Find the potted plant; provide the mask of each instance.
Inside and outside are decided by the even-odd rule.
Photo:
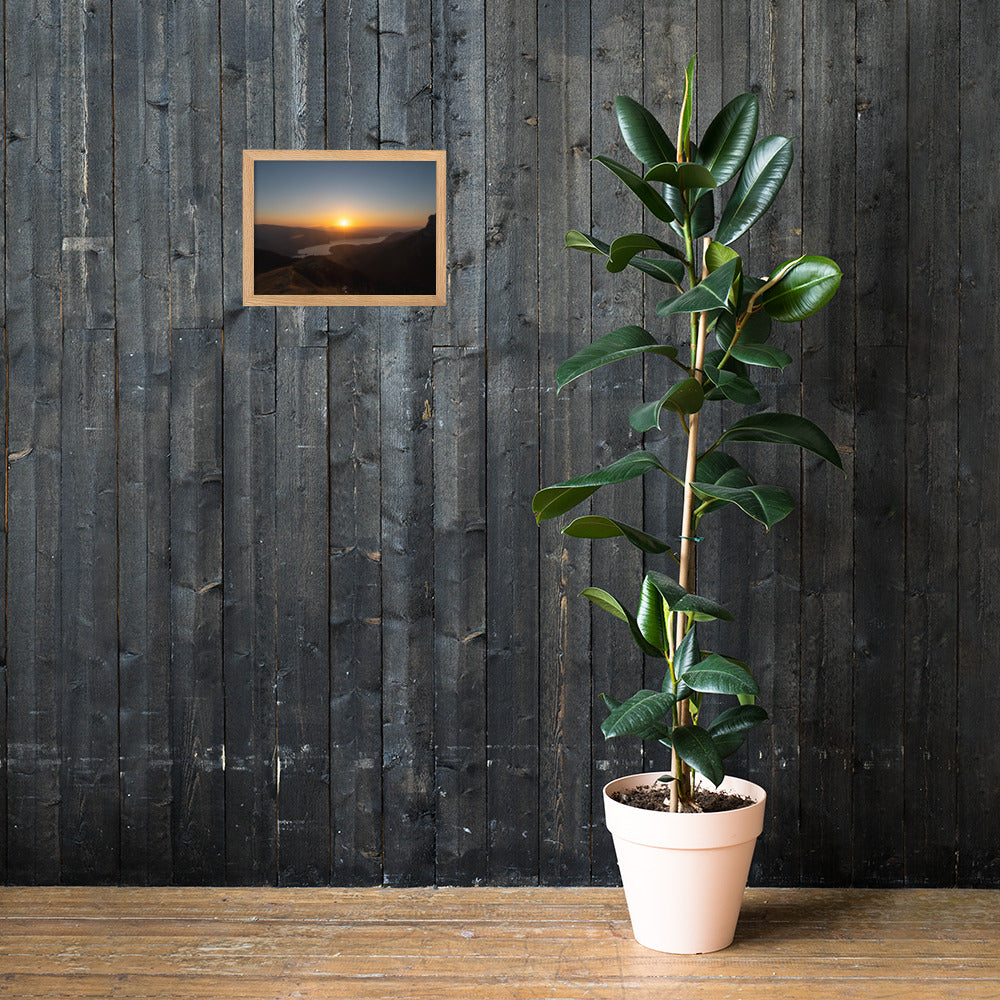
[[[633,270],[663,284],[666,294],[655,310],[660,318],[683,322],[679,338],[656,338],[640,326],[626,326],[603,335],[563,363],[557,370],[557,389],[602,366],[643,353],[660,357],[668,374],[661,394],[632,408],[628,421],[639,434],[669,425],[686,437],[685,469],[672,471],[651,451],[642,447],[607,466],[538,491],[532,505],[538,522],[568,513],[603,487],[648,474],[665,474],[677,484],[679,547],[612,516],[578,516],[561,530],[580,539],[623,537],[648,557],[665,557],[677,563],[675,575],[650,568],[640,583],[637,607],[595,586],[582,595],[624,623],[641,651],[664,668],[660,688],[602,695],[610,712],[601,727],[606,738],[631,736],[670,748],[670,773],[632,774],[607,784],[605,803],[637,941],[659,950],[683,953],[715,951],[731,943],[756,838],[762,829],[765,792],[758,785],[725,775],[725,759],[740,747],[747,730],[768,719],[749,665],[701,647],[698,623],[733,620],[727,609],[697,592],[695,548],[706,530],[705,517],[733,506],[769,529],[793,510],[793,498],[780,486],[759,483],[728,446],[741,442],[799,446],[843,469],[836,448],[820,428],[798,414],[760,412],[754,369],[784,369],[793,359],[770,341],[773,323],[798,323],[820,310],[837,291],[842,272],[832,260],[812,254],[781,262],[765,277],[751,276],[733,246],[773,203],[792,163],[792,140],[776,134],[757,140],[758,102],[752,93],[735,97],[716,115],[696,147],[690,136],[694,58],[687,67],[676,145],[650,111],[628,97],[617,97],[616,112],[625,144],[642,166],[640,172],[604,156],[594,157],[636,196],[659,226],[660,234],[626,233],[607,243],[578,231],[568,232],[565,246],[605,258],[609,272]],[[725,429],[714,441],[699,440],[699,412],[708,405],[722,405]],[[707,719],[718,698],[732,696],[737,703]],[[629,804],[641,798],[658,800],[659,812]],[[716,196],[728,185],[729,195],[716,219]],[[747,416],[731,420],[733,405],[753,408]]]

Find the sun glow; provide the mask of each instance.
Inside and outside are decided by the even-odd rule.
[[[349,219],[345,218],[341,218],[337,221],[337,225],[341,228],[345,228],[350,227],[351,223]]]

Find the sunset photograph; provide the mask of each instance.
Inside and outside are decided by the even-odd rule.
[[[375,152],[297,151],[250,151],[245,173],[244,246],[245,303],[250,304],[416,304],[442,301],[443,271],[443,235],[437,224],[443,210],[443,153],[431,151],[405,152],[396,150]]]

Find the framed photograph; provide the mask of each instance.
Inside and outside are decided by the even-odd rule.
[[[243,160],[243,305],[387,306],[436,305],[445,302],[445,152],[430,150],[333,151],[329,150],[245,150]]]

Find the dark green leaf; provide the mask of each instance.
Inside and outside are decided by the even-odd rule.
[[[694,725],[675,726],[671,735],[672,744],[678,755],[696,771],[701,774],[716,787],[720,784],[725,776],[724,765],[711,736],[701,727]]]
[[[533,498],[532,507],[537,522],[563,514],[586,499],[602,486],[619,483],[638,477],[655,468],[666,471],[660,462],[648,452],[640,451],[625,456],[606,467],[540,490]]]
[[[669,647],[667,628],[666,611],[662,597],[647,577],[643,580],[640,601],[636,616],[640,631],[650,645],[665,653]]]
[[[590,236],[575,230],[571,230],[566,233],[565,242],[565,248],[578,249],[588,253],[608,255],[609,250],[609,244]]]
[[[650,571],[646,577],[660,593],[670,610],[693,615],[694,621],[711,620],[733,621],[732,614],[720,605],[706,598],[691,594],[672,579],[656,571]]]
[[[792,363],[793,359],[785,352],[770,345],[745,345],[741,338],[732,349],[731,356],[746,364],[758,366],[783,369]]]
[[[641,690],[612,710],[603,722],[601,728],[606,738],[628,735],[636,736],[643,739],[661,739],[667,736],[669,732],[668,728],[661,720],[673,708],[674,700],[673,695],[649,690]]]
[[[710,654],[699,664],[688,670],[684,678],[686,685],[699,692],[734,695],[743,694],[759,695],[759,686],[747,670],[719,654]]]
[[[734,470],[740,470],[746,477],[747,485],[751,481],[737,461],[731,456],[720,450],[716,450],[698,460],[696,468],[696,475],[697,481],[707,483],[718,483],[724,475]]]
[[[636,618],[611,595],[607,592],[598,588],[585,588],[580,594],[615,617],[628,623],[633,639],[642,651],[647,655],[658,658],[663,658],[664,651],[653,646],[645,639],[640,630]]]
[[[766,343],[771,333],[772,325],[770,317],[764,311],[756,311],[746,321],[737,342],[737,347],[744,347],[749,345],[756,346]],[[714,331],[715,338],[723,349],[729,348],[735,334],[736,318],[734,314],[727,312],[720,315]]]
[[[727,308],[729,294],[733,284],[740,261],[738,257],[727,262],[714,271],[699,284],[674,300],[670,301],[662,311],[657,306],[657,312],[663,316],[678,313],[688,313]]]
[[[726,370],[721,370],[705,362],[704,369],[707,378],[720,390],[721,394],[732,401],[746,405],[752,405],[760,402],[761,398],[758,390],[749,380]]]
[[[840,284],[842,273],[834,261],[822,256],[805,256],[796,264],[774,285],[761,294],[760,299],[767,313],[780,322],[798,322],[818,312],[833,296]]]
[[[675,693],[678,701],[691,696],[692,691],[683,680],[684,674],[693,666],[702,660],[702,654],[697,640],[696,626],[692,625],[688,630],[676,651],[673,663],[674,673],[677,679],[678,683]],[[669,682],[669,671],[665,682]]]
[[[661,195],[638,175],[623,165],[608,157],[601,155],[592,158],[605,166],[623,181],[626,185],[643,203],[655,217],[664,222],[668,223],[674,220],[674,215]]]
[[[841,460],[834,445],[822,430],[806,418],[793,414],[763,412],[739,419],[725,431],[720,439],[796,445],[814,453],[839,468],[843,468]]]
[[[654,166],[644,175],[643,179],[648,182],[660,182],[682,190],[711,189],[717,187],[717,181],[709,169],[699,163],[687,162],[688,163],[664,162]]]
[[[629,265],[661,282],[680,286],[686,274],[684,264],[677,260],[667,260],[635,256],[629,261]]]
[[[696,412],[700,409],[704,400],[702,385],[695,378],[688,378],[672,386],[661,399],[639,405],[631,411],[629,419],[632,427],[641,433],[659,427],[660,414],[663,408],[670,408],[679,414],[688,414]]]
[[[737,506],[754,519],[764,524],[768,530],[791,512],[795,504],[787,491],[775,486],[754,485],[738,488],[727,487],[723,485],[692,482],[691,487],[695,494],[704,499],[717,499]]]
[[[792,139],[777,135],[772,135],[760,141],[750,152],[733,193],[722,214],[716,239],[728,245],[744,234],[771,205],[786,177],[792,162]]]
[[[582,349],[572,357],[560,365],[556,374],[557,385],[560,390],[572,380],[599,367],[622,359],[644,353],[652,353],[675,359],[678,353],[676,347],[659,344],[647,331],[637,326],[625,326],[605,335]]]
[[[574,537],[596,539],[623,536],[634,546],[647,553],[660,554],[672,551],[670,547],[660,539],[623,522],[605,517],[590,515],[576,518],[562,529],[562,533]]]
[[[678,141],[679,146],[678,151],[679,159],[691,160],[690,139],[690,124],[692,116],[694,99],[693,88],[695,61],[696,57],[692,56],[685,71],[685,89],[680,117]]]
[[[713,737],[719,737],[742,732],[766,721],[768,716],[764,709],[754,705],[750,706],[738,705],[723,712],[707,726],[708,730]]]
[[[714,194],[712,190],[709,190],[699,197],[692,212],[691,226],[693,239],[698,239],[708,234],[715,226]]]
[[[726,183],[740,170],[751,148],[757,132],[758,118],[758,102],[756,96],[749,94],[742,94],[732,100],[716,115],[703,136],[699,152],[699,160],[711,170],[719,185]]]
[[[636,158],[645,165],[653,165],[665,161],[676,161],[676,151],[672,142],[657,119],[639,103],[627,96],[618,96],[615,103],[618,121],[625,143]]]
[[[649,250],[665,250],[668,245],[653,237],[644,234],[634,233],[624,235],[615,239],[610,246],[607,267],[608,271],[619,272],[625,268],[637,254]],[[680,277],[683,278],[684,266],[679,262],[663,262],[670,263],[672,268],[676,267],[680,269]]]
[[[736,752],[742,745],[744,741],[744,733],[735,733],[722,736],[712,735],[713,742],[721,758],[724,759]]]

